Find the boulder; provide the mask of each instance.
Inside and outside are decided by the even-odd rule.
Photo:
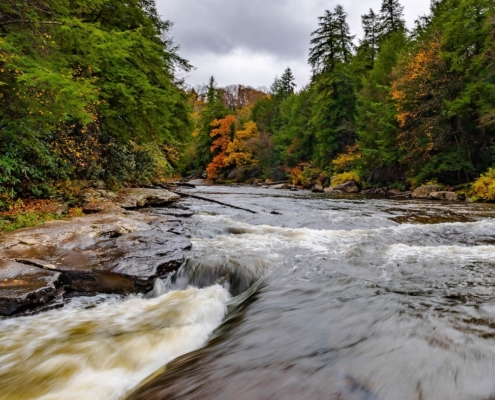
[[[148,206],[159,206],[172,204],[180,200],[180,196],[167,190],[163,189],[134,188],[125,190],[126,197],[119,202],[120,206],[125,209],[133,209]]]
[[[8,316],[37,307],[43,306],[54,300],[58,294],[58,287],[62,285],[61,278],[61,274],[58,272],[41,269],[22,264],[14,261],[6,260],[0,260],[0,316]]]
[[[97,190],[92,188],[88,188],[80,191],[78,196],[83,204],[88,204],[93,202],[97,200],[102,197],[101,192]]]
[[[458,196],[455,192],[443,191],[439,191],[437,192],[433,192],[429,193],[428,198],[428,199],[441,200],[454,201],[458,200]]]
[[[425,185],[415,189],[411,196],[414,198],[420,198],[427,199],[429,194],[432,192],[437,192],[442,191],[442,187],[438,185]]]
[[[270,188],[273,189],[279,189],[277,190],[284,189],[290,189],[291,187],[290,185],[286,183],[281,183],[283,184],[271,185]]]
[[[334,191],[334,187],[331,186],[324,189],[325,194],[326,193],[330,193]]]
[[[315,185],[312,190],[313,193],[324,193],[324,189],[323,186],[319,185]]]
[[[333,188],[335,192],[336,191],[340,191],[346,193],[357,193],[359,192],[359,188],[356,183],[357,182],[352,181],[348,181],[344,183],[336,186]]]

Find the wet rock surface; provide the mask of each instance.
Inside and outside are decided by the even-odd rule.
[[[164,276],[178,269],[185,260],[185,251],[191,247],[191,243],[182,233],[182,222],[174,218],[143,212],[128,212],[127,215],[93,215],[68,221],[54,221],[41,227],[25,229],[0,236],[0,315],[9,316],[26,307],[37,308],[55,299],[57,288],[63,284],[66,293],[110,293],[125,294],[149,291],[153,286],[156,279]],[[17,279],[18,285],[11,283],[13,278]]]
[[[0,260],[0,316],[8,316],[35,307],[43,306],[52,301],[58,296],[58,289],[61,285],[61,273],[53,271],[48,271],[9,260]]]
[[[120,206],[125,209],[133,209],[148,206],[159,206],[170,205],[180,200],[180,196],[167,190],[155,189],[136,188],[134,189],[129,189],[125,190],[126,196],[120,203]]]

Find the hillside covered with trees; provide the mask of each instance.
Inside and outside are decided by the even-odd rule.
[[[200,155],[202,163],[194,166],[207,168],[209,178],[242,180],[257,177],[279,180],[288,175],[294,184],[310,185],[318,181],[329,184],[352,179],[366,186],[387,186],[403,189],[434,181],[449,185],[468,184],[486,172],[481,189],[481,198],[495,199],[494,177],[495,146],[495,14],[493,1],[485,0],[453,0],[433,1],[430,14],[419,17],[413,30],[406,30],[402,7],[398,0],[384,0],[380,10],[370,10],[362,16],[364,37],[358,39],[350,32],[345,9],[340,5],[321,16],[312,35],[308,61],[312,68],[311,83],[297,92],[290,67],[275,81],[267,94],[253,104],[242,104],[234,110],[221,101],[223,89],[215,89],[212,79],[197,119],[195,154]]]
[[[153,0],[31,0],[23,1],[5,0],[0,3],[0,206],[5,206],[18,196],[32,195],[44,197],[56,194],[56,183],[67,179],[104,180],[115,187],[123,183],[147,183],[172,173],[170,162],[176,160],[191,131],[190,112],[187,95],[177,77],[177,70],[190,70],[189,63],[178,55],[177,48],[169,38],[170,23],[159,18]]]
[[[220,89],[213,78],[201,88],[189,89],[179,77],[181,71],[190,71],[191,65],[178,54],[178,48],[170,39],[171,22],[160,19],[153,0],[30,0],[22,2],[3,0],[0,7],[0,207],[7,207],[19,196],[47,197],[65,193],[60,187],[73,180],[102,180],[112,186],[154,184],[177,175],[206,175],[214,181],[250,182],[255,179],[285,180],[308,187],[318,182],[327,186],[352,179],[364,187],[383,186],[405,189],[433,181],[452,186],[475,183],[477,198],[495,201],[495,116],[495,7],[491,0],[433,0],[430,14],[419,17],[413,30],[406,29],[400,0],[383,0],[380,10],[368,10],[362,17],[364,36],[358,38],[350,32],[345,9],[339,5],[321,15],[309,40],[309,62],[313,71],[309,85],[297,89],[290,67],[267,89],[233,85]]]

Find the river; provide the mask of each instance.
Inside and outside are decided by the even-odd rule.
[[[0,321],[0,399],[227,399],[295,399],[386,400],[411,399],[426,400],[495,399],[495,207],[490,205],[420,201],[352,198],[255,188],[213,186],[197,190],[201,195],[256,211],[251,213],[193,199],[183,202],[196,213],[185,222],[185,230],[194,246],[182,271],[171,279],[158,281],[153,292],[144,295],[73,298],[63,309]]]

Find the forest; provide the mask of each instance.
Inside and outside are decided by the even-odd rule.
[[[362,187],[386,187],[404,190],[432,182],[469,189],[473,199],[495,200],[495,10],[493,0],[433,0],[429,15],[419,16],[413,29],[406,29],[402,6],[398,0],[383,0],[380,10],[367,10],[362,16],[363,36],[358,38],[350,32],[346,10],[340,4],[317,19],[309,41],[308,62],[313,70],[309,85],[297,89],[290,66],[279,74],[269,89],[237,85],[219,88],[213,77],[203,86],[191,89],[179,76],[193,67],[179,55],[179,48],[170,38],[172,23],[159,17],[153,0],[29,0],[21,3],[5,0],[0,5],[0,207],[10,207],[16,199],[27,196],[43,198],[66,195],[72,182],[79,180],[104,180],[109,187],[149,185],[183,176],[205,176],[217,182],[289,181],[307,188],[317,183],[326,186],[353,180]]]

